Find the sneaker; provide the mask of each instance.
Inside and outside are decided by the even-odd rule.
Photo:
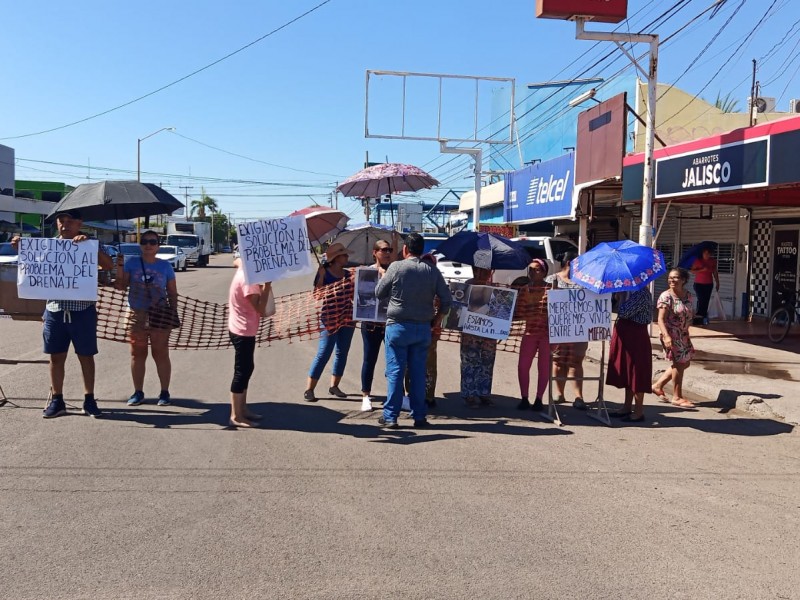
[[[519,402],[517,406],[517,410],[526,410],[530,408],[530,404],[528,398],[529,397],[522,397],[521,401]]]
[[[82,409],[83,414],[96,418],[100,417],[102,414],[100,410],[97,405],[96,401],[93,395],[87,395],[85,398]]]
[[[369,396],[364,396],[362,399],[361,411],[364,412],[369,412],[373,410],[372,402],[372,398]]]
[[[347,398],[347,394],[341,391],[339,387],[337,386],[333,386],[329,388],[329,394],[339,398]]]
[[[708,317],[704,317],[702,320],[702,324],[703,326],[707,326],[709,325],[709,321]]]
[[[402,399],[401,410],[406,411],[411,411],[411,401],[409,396],[405,395],[404,395]]]
[[[397,429],[399,426],[397,422],[395,421],[388,421],[383,417],[378,418],[378,423],[382,426],[389,429]]]
[[[534,402],[531,406],[531,409],[535,411],[542,411],[543,409],[543,402],[541,397],[536,397]]]
[[[127,406],[136,406],[141,405],[144,401],[144,395],[143,391],[137,390],[130,397],[127,402]]]
[[[305,401],[310,402],[317,402],[317,399],[314,394],[314,390],[306,390],[303,395]]]
[[[169,406],[171,403],[170,393],[166,390],[162,390],[160,394],[157,402],[157,406]]]
[[[582,398],[578,397],[574,400],[573,404],[573,408],[574,408],[578,410],[586,410],[587,406],[585,402]]]
[[[437,402],[435,398],[430,398],[432,399],[426,399],[426,403],[429,408],[434,408],[437,406]]]
[[[424,419],[414,420],[413,428],[424,428],[430,426],[430,422],[426,419],[422,418]]]
[[[66,414],[66,406],[62,396],[58,395],[54,395],[50,400],[43,412],[43,418],[55,418]]]

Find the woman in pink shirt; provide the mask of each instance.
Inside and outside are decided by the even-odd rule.
[[[704,325],[708,325],[708,309],[710,300],[715,283],[716,285],[716,290],[719,291],[719,276],[717,268],[717,261],[713,258],[711,249],[705,248],[702,252],[701,256],[695,260],[691,267],[691,271],[694,275],[694,288],[697,298],[697,308],[696,315],[698,319],[702,319]]]
[[[271,282],[250,285],[245,282],[244,272],[241,266],[241,259],[237,256],[233,262],[237,270],[230,285],[228,326],[230,338],[235,351],[234,373],[230,389],[231,393],[231,415],[229,423],[230,427],[254,427],[262,416],[248,410],[246,403],[249,380],[254,370],[254,356],[256,337],[261,319],[269,316],[267,308],[271,292]]]

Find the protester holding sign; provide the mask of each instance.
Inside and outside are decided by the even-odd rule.
[[[385,323],[365,321],[361,325],[361,333],[363,345],[363,359],[361,373],[362,411],[373,411],[371,392],[375,369],[385,334]],[[397,250],[384,240],[379,240],[374,244],[372,252],[375,262],[372,268],[377,270],[379,278],[383,276],[389,266],[396,258]],[[396,239],[399,244],[399,235]]]
[[[339,243],[334,243],[325,251],[326,265],[320,267],[314,281],[314,288],[323,294],[323,304],[321,312],[322,329],[320,335],[318,350],[310,369],[303,400],[316,403],[315,388],[331,356],[335,352],[329,393],[339,398],[347,398],[346,394],[338,387],[343,376],[354,331],[354,325],[351,321],[343,325],[340,318],[345,314],[352,314],[352,287],[334,286],[337,282],[351,279],[351,272],[345,268],[348,263],[349,250]]]
[[[682,397],[682,385],[684,373],[694,355],[694,349],[689,334],[689,328],[692,323],[694,314],[693,305],[693,298],[686,288],[689,277],[688,270],[681,268],[674,268],[668,274],[669,289],[660,295],[657,303],[659,328],[661,332],[661,341],[665,351],[665,356],[672,364],[652,387],[653,393],[666,402],[666,395],[663,388],[671,379],[673,384],[672,404],[681,408],[694,408],[694,403]]]
[[[497,339],[462,332],[460,348],[461,368],[461,396],[467,406],[471,408],[476,408],[482,405],[487,406],[493,405],[491,398],[491,392],[493,380],[493,372],[496,354]],[[488,312],[488,298],[486,304],[473,298],[476,292],[475,286],[487,286],[491,280],[492,270],[473,266],[473,278],[465,283],[473,286],[470,292],[470,301],[469,312],[478,313],[485,307]],[[484,288],[490,291],[492,288]]]
[[[94,396],[95,369],[94,356],[98,352],[97,343],[97,313],[94,301],[82,300],[69,300],[68,290],[54,288],[52,294],[46,302],[43,332],[44,352],[50,356],[50,372],[51,398],[43,413],[43,418],[53,418],[66,414],[66,406],[63,396],[63,387],[66,359],[70,343],[72,344],[81,366],[85,395],[82,409],[84,414],[97,418],[101,415]],[[60,240],[70,240],[76,244],[85,243],[89,238],[79,232],[83,222],[80,212],[75,209],[56,214],[56,222]],[[113,261],[101,247],[98,252],[96,264],[109,271],[113,266]],[[16,236],[11,242],[15,249],[19,247],[20,237]],[[96,281],[96,269],[94,276]]]
[[[621,417],[623,421],[634,422],[644,422],[643,404],[644,394],[651,391],[652,375],[652,358],[649,328],[653,315],[653,299],[648,289],[645,287],[632,293],[619,304],[617,320],[613,332],[610,347],[606,383],[625,390],[624,405],[621,410],[609,413],[612,417]]]
[[[275,314],[274,301],[270,302],[272,295],[271,283],[249,284],[245,282],[241,259],[237,253],[234,260],[234,265],[237,270],[229,288],[228,321],[229,337],[235,350],[234,373],[230,388],[231,394],[231,414],[229,422],[230,427],[255,427],[262,416],[247,409],[247,395],[249,382],[254,370],[254,357],[257,335],[261,319]]]
[[[575,393],[574,408],[581,410],[586,410],[586,404],[583,398],[583,363],[588,347],[588,342],[557,343],[551,346],[552,363],[552,370],[557,392],[556,402],[564,402],[565,383],[567,377],[571,377]],[[577,253],[568,250],[563,256],[561,262],[561,271],[547,278],[554,289],[584,289],[569,278],[570,262],[577,257]]]
[[[129,310],[127,319],[131,348],[131,372],[135,391],[127,402],[128,406],[137,406],[144,402],[144,383],[149,345],[156,366],[161,389],[157,402],[158,406],[165,406],[171,403],[169,388],[171,377],[171,366],[168,343],[171,330],[180,326],[177,315],[178,294],[174,270],[170,263],[156,257],[159,246],[159,235],[150,229],[140,236],[141,255],[128,257],[122,265],[123,255],[118,256],[118,270],[121,274],[116,283],[118,290],[129,288],[128,299]]]
[[[548,268],[546,261],[537,258],[532,261],[529,267],[530,279],[526,279],[519,289],[515,318],[525,320],[525,328],[520,345],[520,353],[518,363],[518,378],[521,396],[521,400],[517,408],[522,411],[530,408],[540,411],[543,407],[542,399],[546,390],[550,374],[550,350],[548,328],[547,297],[547,284],[545,280]],[[534,404],[529,403],[530,369],[538,353],[537,372],[537,388]]]

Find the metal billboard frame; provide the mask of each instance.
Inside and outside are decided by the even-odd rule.
[[[508,78],[412,72],[373,70],[367,69],[366,74],[365,101],[365,138],[426,141],[443,141],[461,143],[485,143],[509,145],[513,143],[515,95],[515,78]],[[369,133],[369,91],[370,79],[371,75],[378,76],[402,77],[402,92],[401,131],[400,135],[386,135]],[[442,99],[442,82],[446,79],[474,80],[475,84],[473,119],[474,124],[473,137],[469,138],[446,138],[441,135]],[[438,79],[437,129],[435,137],[429,136],[405,136],[406,99],[406,82],[409,77],[417,77]],[[479,86],[482,81],[493,82],[504,82],[509,84],[511,88],[511,94],[509,110],[509,135],[507,140],[487,139],[478,138],[478,128]]]

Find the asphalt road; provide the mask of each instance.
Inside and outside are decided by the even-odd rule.
[[[469,411],[458,399],[458,347],[440,345],[439,408],[427,430],[380,430],[376,414],[358,413],[361,342],[357,334],[342,388],[353,395],[347,401],[324,399],[315,405],[302,402],[304,381],[316,344],[294,342],[258,349],[250,401],[267,416],[263,430],[225,430],[232,351],[173,351],[173,407],[125,407],[132,389],[125,345],[101,341],[96,391],[106,417],[97,421],[77,414],[46,421],[40,415],[49,384],[38,324],[0,320],[0,386],[22,408],[0,407],[0,598],[69,598],[609,598],[800,598],[800,435],[788,424],[708,407],[690,413],[648,400],[646,426],[606,427],[565,406],[562,428],[517,411],[515,355],[499,354],[495,374],[496,408]],[[181,294],[223,302],[231,276],[230,255],[215,257],[211,268],[177,274]],[[65,393],[77,410],[82,396],[77,359],[69,357]],[[296,280],[276,284],[278,294],[301,290],[311,282]],[[159,391],[151,364],[145,391],[150,399]],[[385,393],[384,378],[377,376],[376,393]]]

